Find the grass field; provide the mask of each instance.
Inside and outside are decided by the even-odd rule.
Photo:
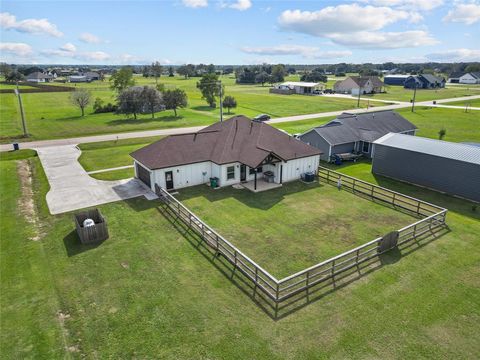
[[[474,95],[480,95],[480,87],[447,87],[447,88],[427,90],[429,89],[417,89],[416,96],[416,101],[423,101],[444,99]],[[364,94],[364,98],[370,97],[373,99],[396,100],[409,102],[413,97],[413,89],[406,89],[401,86],[386,86],[386,93],[377,94],[368,96]]]
[[[478,99],[476,99],[464,101],[450,102],[444,104],[449,105],[454,105],[466,107],[464,106],[468,105],[468,107],[480,107],[480,98]]]
[[[28,160],[33,170],[32,194],[24,191],[26,178],[18,176],[17,163],[12,160],[0,161],[1,231],[0,274],[1,328],[0,345],[3,358],[87,358],[246,359],[376,358],[389,359],[413,358],[434,359],[450,358],[463,359],[476,358],[480,350],[480,266],[479,250],[480,216],[472,211],[469,203],[433,192],[372,176],[368,163],[340,168],[346,173],[379,183],[449,208],[447,220],[451,230],[448,234],[423,246],[399,255],[384,265],[351,284],[331,292],[307,306],[278,321],[272,320],[244,293],[206,258],[162,215],[157,203],[140,198],[99,206],[108,221],[110,238],[99,246],[80,246],[76,237],[71,213],[52,217],[46,209],[45,198],[48,186],[37,157]],[[32,223],[28,214],[10,210],[19,208],[31,198],[39,221]],[[29,240],[38,235],[39,241]]]
[[[297,181],[285,184],[280,188],[254,194],[247,189],[240,190],[229,187],[223,189],[213,190],[203,185],[181,190],[176,197],[197,215],[248,256],[278,279],[285,277],[381,236],[393,230],[399,229],[416,221],[413,217],[367,200],[360,199],[348,192],[338,191],[335,187],[321,183],[307,184]]]
[[[189,100],[188,108],[179,109],[179,117],[175,118],[172,111],[158,112],[153,120],[150,115],[142,115],[136,120],[111,113],[93,114],[93,102],[86,110],[86,115],[82,118],[79,110],[70,103],[68,92],[22,94],[28,128],[28,132],[32,135],[30,139],[43,139],[58,138],[153,129],[205,125],[215,122],[219,117],[219,110],[209,108],[196,87],[197,78],[185,79],[178,77],[172,78],[166,77],[159,80],[168,88],[180,88],[186,90]],[[231,114],[243,114],[252,117],[260,113],[266,113],[276,117],[330,111],[346,110],[356,108],[356,99],[325,98],[320,96],[282,95],[268,93],[268,86],[252,85],[236,85],[232,77],[221,78],[225,86],[225,94],[235,96],[238,106]],[[19,136],[22,132],[17,100],[14,94],[0,94],[0,115],[1,121],[0,141],[7,142]],[[115,102],[114,94],[109,88],[109,81],[78,84],[77,88],[88,88],[92,93],[92,98],[100,97],[106,102]],[[137,85],[154,85],[154,80],[136,76]],[[360,106],[366,106],[367,102],[362,102]]]

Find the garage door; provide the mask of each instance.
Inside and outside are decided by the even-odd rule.
[[[149,187],[151,188],[150,173],[150,172],[143,167],[136,163],[136,165],[137,177]]]

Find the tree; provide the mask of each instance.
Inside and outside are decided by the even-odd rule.
[[[143,106],[142,108],[147,108],[150,112],[153,120],[155,112],[159,111],[160,104],[161,106],[162,104],[162,94],[156,89],[152,87],[146,86],[144,86],[141,96],[142,96]]]
[[[277,64],[272,67],[271,75],[273,78],[274,82],[283,82],[284,80],[285,74],[286,76],[285,66],[281,64]]]
[[[187,106],[187,97],[186,92],[180,89],[176,89],[172,90],[167,90],[163,92],[163,101],[166,108],[170,110],[174,110],[175,117],[177,117],[177,108],[182,108],[186,106]]]
[[[466,66],[465,71],[466,72],[480,72],[480,63],[473,63]]]
[[[194,75],[195,71],[195,66],[192,64],[187,64],[189,65],[184,65],[180,66],[177,70],[177,73],[185,77],[185,79]]]
[[[327,82],[327,76],[322,72],[324,71],[321,72],[316,69],[315,68],[312,72],[306,73],[302,75],[300,79],[301,81],[312,82]]]
[[[142,97],[143,92],[143,88],[139,87],[131,87],[124,90],[119,94],[117,99],[118,103],[118,108],[117,112],[128,115],[133,114],[135,120],[137,118],[137,114],[141,112],[143,108],[144,104],[143,95]]]
[[[84,114],[84,110],[86,106],[90,103],[91,95],[90,91],[89,91],[85,89],[78,89],[71,93],[71,94],[70,98],[72,103],[77,106],[81,109],[81,115],[83,118]]]
[[[0,63],[0,74],[4,76],[5,76],[11,72],[13,71],[12,67],[6,63],[5,62],[1,62],[3,63]]]
[[[445,137],[446,133],[446,130],[447,129],[443,128],[438,132],[439,136],[440,141],[441,140]]]
[[[228,114],[230,114],[230,110],[231,108],[235,108],[237,107],[237,103],[235,98],[231,96],[225,96],[223,103],[224,107],[226,107],[228,111]]]
[[[16,83],[16,82],[25,80],[25,78],[23,74],[16,70],[13,70],[6,74],[5,75],[5,81],[11,83]]]
[[[210,74],[206,74],[202,76],[201,80],[197,84],[197,88],[202,92],[202,98],[206,100],[210,107],[215,108],[215,97],[220,95],[220,90],[219,86],[218,77],[214,72]]]
[[[255,82],[257,83],[261,83],[262,87],[268,80],[270,75],[267,72],[263,71],[259,73],[255,76]]]
[[[94,112],[96,113],[103,108],[104,102],[101,98],[97,97],[95,100],[93,107]]]
[[[169,76],[170,77],[174,77],[174,70],[172,66],[170,66],[168,70]]]
[[[211,64],[206,67],[206,71],[209,73],[215,73],[215,66],[212,64]]]
[[[142,71],[142,76],[148,78],[150,75],[151,74],[149,66],[143,66]]]
[[[160,78],[163,70],[161,64],[157,61],[153,63],[152,64],[150,68],[151,72],[155,78],[156,84],[158,84],[158,78]]]
[[[135,82],[133,78],[133,72],[131,67],[122,67],[122,68],[111,75],[110,81],[112,82],[111,87],[112,89],[118,91],[116,92],[120,94],[123,91],[132,86],[136,83]]]

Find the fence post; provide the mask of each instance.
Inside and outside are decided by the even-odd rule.
[[[420,209],[421,203],[419,200],[417,203],[417,215],[420,215]]]
[[[392,203],[395,208],[396,193],[393,193]]]

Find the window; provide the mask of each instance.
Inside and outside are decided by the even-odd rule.
[[[369,152],[370,145],[371,144],[367,142],[363,142],[362,152],[367,153]]]
[[[235,179],[235,168],[234,166],[230,166],[228,167],[227,168],[227,180],[230,180]]]
[[[249,168],[249,175],[254,175],[255,173],[255,169],[253,168]],[[257,169],[257,173],[262,173],[263,171],[262,167],[258,167]]]

